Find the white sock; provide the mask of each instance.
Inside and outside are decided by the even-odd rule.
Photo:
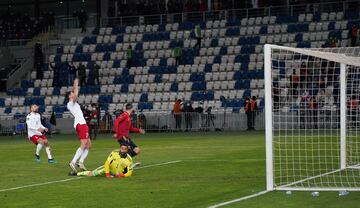
[[[42,144],[38,143],[36,149],[36,155],[39,155],[41,150],[43,146]]]
[[[79,147],[76,152],[71,162],[71,163],[75,164],[82,154],[83,153],[83,149],[82,149]]]
[[[52,157],[51,150],[50,146],[46,146],[48,147],[45,147],[46,152],[48,156],[48,159],[54,159]]]
[[[84,149],[79,161],[81,163],[83,163],[89,152],[89,149]]]

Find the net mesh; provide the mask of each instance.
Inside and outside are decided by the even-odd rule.
[[[360,186],[359,135],[359,103],[360,77],[359,48],[313,49],[300,49],[284,47],[274,47],[271,51],[272,94],[273,172],[274,187],[280,189],[289,189],[293,188],[304,189],[355,189]],[[346,107],[346,169],[341,169],[340,126],[340,106]],[[341,104],[340,94],[341,90],[340,75],[340,63],[346,64],[346,73],[343,73],[346,78],[346,103]]]

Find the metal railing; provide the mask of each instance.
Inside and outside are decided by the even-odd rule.
[[[135,127],[142,128],[149,132],[167,132],[190,131],[239,131],[247,129],[247,116],[244,112],[236,113],[230,112],[198,113],[184,113],[176,115],[168,111],[153,111],[136,114],[132,118],[132,122]],[[25,124],[25,116],[0,116],[0,135],[24,134],[26,131],[24,124]],[[56,126],[52,126],[50,123],[50,115],[44,115],[46,121],[45,124],[52,132],[63,133],[74,133],[75,131],[73,127],[73,118],[60,118],[56,120]],[[113,124],[115,119],[115,115],[109,115],[109,117],[102,115],[98,124],[94,125],[88,124],[90,129],[94,129],[95,128],[98,133],[113,133]],[[264,130],[264,112],[257,112],[255,115],[255,130]]]
[[[55,30],[58,32],[62,32],[66,29],[70,29],[79,28],[80,26],[79,21],[77,17],[60,16],[56,16],[55,19]],[[89,14],[88,15],[88,19],[86,23],[86,27],[96,27],[97,25],[97,16],[95,13],[91,13]]]
[[[28,73],[32,71],[34,64],[34,59],[30,57],[31,58],[25,59],[23,63],[20,64],[9,73],[6,85],[7,87],[7,89],[14,87],[15,84],[18,83],[21,78],[25,77]]]
[[[341,1],[311,4],[289,5],[269,7],[241,9],[221,10],[214,11],[194,12],[190,12],[166,14],[162,14],[138,16],[127,16],[102,18],[100,27],[113,26],[117,25],[122,26],[135,25],[158,24],[192,22],[206,21],[211,20],[234,19],[248,18],[251,17],[288,15],[292,16],[304,13],[331,12],[344,12],[347,10],[359,11],[360,5],[360,0],[350,0],[348,1]]]

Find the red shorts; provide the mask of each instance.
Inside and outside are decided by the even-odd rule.
[[[48,140],[47,139],[45,135],[33,135],[30,139],[36,146],[38,144],[38,140],[40,139],[44,140]]]
[[[87,124],[77,124],[76,127],[76,131],[78,136],[80,140],[86,139],[90,139],[89,136],[89,132]]]

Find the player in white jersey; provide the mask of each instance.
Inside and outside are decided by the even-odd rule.
[[[34,104],[33,103],[30,107],[30,113],[27,115],[26,120],[28,135],[28,139],[33,142],[36,146],[35,159],[36,162],[40,162],[40,152],[43,146],[45,146],[45,149],[48,156],[48,163],[54,163],[56,162],[52,156],[51,152],[51,148],[49,143],[44,133],[48,131],[48,129],[41,124],[41,118],[39,113],[38,112],[38,106]]]
[[[77,150],[72,160],[69,164],[70,168],[75,172],[77,172],[76,165],[77,161],[79,161],[78,166],[81,170],[86,171],[86,169],[84,165],[84,161],[88,154],[91,147],[91,141],[89,135],[88,127],[79,104],[77,102],[79,88],[78,87],[78,79],[75,79],[74,82],[73,91],[70,91],[66,93],[66,99],[67,97],[69,101],[67,104],[67,108],[74,117],[74,127],[76,130],[78,137],[80,141],[80,146]]]

